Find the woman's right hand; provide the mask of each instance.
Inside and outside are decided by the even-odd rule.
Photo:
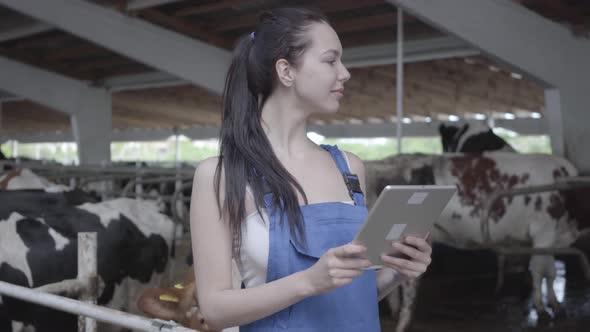
[[[313,266],[304,271],[306,281],[310,287],[313,295],[321,294],[346,285],[350,283],[356,278],[363,274],[363,268],[371,267],[371,263],[366,257],[366,248],[361,245],[350,243],[342,246],[329,249]]]

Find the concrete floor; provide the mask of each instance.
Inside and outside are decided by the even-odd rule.
[[[412,322],[407,332],[435,331],[439,332],[450,331],[456,332],[471,331],[533,331],[540,332],[557,331],[561,332],[578,331],[590,331],[590,283],[581,278],[565,279],[565,265],[557,260],[558,277],[554,286],[558,299],[562,304],[565,314],[549,319],[539,318],[530,301],[530,279],[526,272],[510,274],[506,278],[504,286],[498,294],[494,294],[495,279],[492,274],[469,278],[454,278],[447,276],[427,276],[422,280],[418,294]],[[395,323],[382,307],[382,332],[395,331]]]

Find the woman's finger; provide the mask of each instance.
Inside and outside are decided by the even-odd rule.
[[[406,236],[405,242],[416,247],[418,250],[429,255],[432,253],[432,248],[425,239],[423,239],[416,237],[412,236],[408,236],[407,238]]]
[[[421,274],[421,273],[425,272],[427,267],[425,263],[416,262],[405,259],[398,258],[386,255],[382,255],[381,258],[383,263],[389,267],[399,271],[400,270],[404,270],[413,271]]]
[[[329,262],[329,267],[333,269],[357,269],[355,270],[366,268],[372,265],[368,259],[360,258],[335,258]]]
[[[422,263],[429,264],[430,262],[430,255],[419,250],[411,246],[404,244],[400,242],[394,242],[392,246],[397,250],[404,254],[405,254],[411,258],[415,261],[424,262]]]
[[[366,247],[356,244],[349,244],[331,249],[331,251],[333,255],[339,258],[353,258],[364,257],[362,256],[366,254]]]
[[[329,275],[333,278],[355,278],[362,274],[364,272],[363,270],[353,269],[337,269],[329,271]]]

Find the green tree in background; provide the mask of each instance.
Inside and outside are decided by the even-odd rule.
[[[176,151],[174,138],[163,141],[151,142],[112,142],[111,147],[111,157],[113,161],[140,161],[166,163],[171,164],[175,161]],[[354,153],[364,160],[382,159],[397,153],[397,140],[393,138],[347,139],[330,139],[317,140],[321,144],[336,144],[341,149]],[[18,156],[36,159],[51,160],[66,164],[77,164],[77,148],[75,143],[44,143],[26,144],[18,144]],[[192,141],[186,138],[179,140],[180,150],[180,161],[188,163],[195,163],[209,157],[218,155],[218,144],[217,140]],[[550,141],[547,136],[514,136],[500,134],[520,153],[551,153]],[[403,141],[402,153],[414,153],[437,154],[443,153],[439,137],[405,137]],[[11,144],[4,144],[0,148],[7,157],[12,156]]]

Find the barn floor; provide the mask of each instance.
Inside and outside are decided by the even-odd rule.
[[[563,305],[565,314],[551,320],[539,318],[532,306],[530,295],[531,284],[527,273],[523,271],[507,274],[500,294],[494,295],[495,281],[495,271],[489,271],[489,267],[495,262],[495,257],[479,253],[467,259],[465,253],[461,253],[461,260],[455,255],[446,252],[440,256],[433,256],[433,264],[421,282],[418,294],[412,322],[406,332],[451,332],[481,331],[500,332],[543,332],[556,331],[563,332],[578,331],[583,332],[590,331],[590,283],[579,276],[581,272],[575,271],[577,277],[565,279],[565,263],[556,260],[557,276],[555,283],[555,289],[557,297]],[[183,260],[190,251],[190,239],[186,233],[182,240],[178,241],[177,252],[179,263],[174,270],[174,283],[182,279],[187,267]],[[395,324],[384,301],[381,304],[381,324],[383,332],[395,332]],[[461,273],[450,273],[461,269]]]
[[[504,286],[498,295],[493,294],[495,279],[489,275],[481,277],[460,280],[456,278],[427,276],[422,280],[416,303],[415,316],[407,332],[435,331],[439,332],[448,331],[458,332],[467,331],[553,331],[567,332],[572,331],[590,331],[590,282],[579,280],[566,282],[564,265],[557,261],[558,277],[555,283],[556,295],[563,305],[565,313],[553,319],[540,319],[532,307],[529,294],[530,283],[525,273],[517,273],[507,276]],[[384,332],[395,331],[395,323],[382,307],[382,328]]]

